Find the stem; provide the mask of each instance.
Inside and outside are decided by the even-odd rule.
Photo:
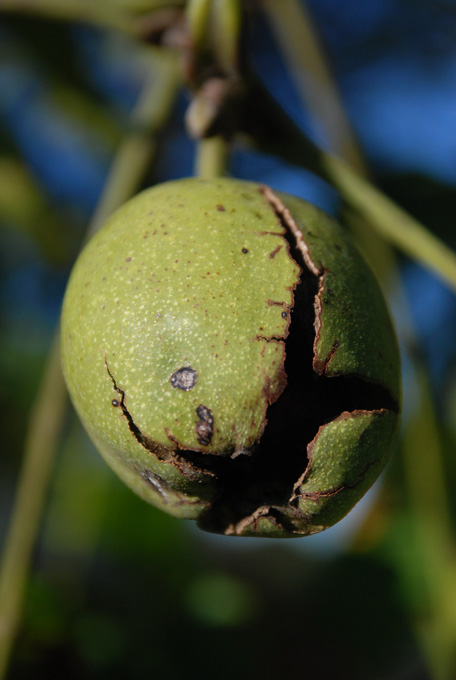
[[[201,178],[210,179],[226,175],[229,159],[231,131],[226,129],[226,120],[221,124],[220,116],[226,119],[225,100],[230,90],[230,80],[238,80],[238,54],[240,47],[241,17],[241,6],[238,0],[188,0],[187,17],[190,41],[193,47],[194,73],[193,77],[195,82],[199,81],[199,89],[195,94],[186,114],[186,125],[188,134],[198,140],[195,164],[195,174]],[[222,71],[218,78],[206,74],[207,64],[199,63],[198,58],[205,54],[215,72]],[[219,87],[204,89],[208,85],[214,85],[214,81],[219,81]]]
[[[229,159],[229,145],[227,141],[218,135],[213,137],[202,139],[198,142],[196,162],[195,165],[195,174],[206,179],[216,178],[225,175]]]
[[[189,33],[191,35],[192,47],[194,54],[200,52],[205,42],[211,8],[212,0],[188,0],[186,11],[186,17]]]
[[[66,407],[66,393],[60,366],[59,337],[57,332],[54,337],[47,364],[32,412],[27,434],[21,473],[9,529],[5,543],[0,572],[0,680],[5,676],[15,637],[19,626],[25,587],[30,566],[31,557],[40,524]],[[97,209],[88,230],[89,234],[93,233],[112,212],[131,195],[140,183],[149,164],[156,146],[155,138],[169,115],[179,83],[177,61],[173,56],[167,55],[156,65],[151,63],[151,76],[144,85],[143,91],[132,115],[133,130],[123,142],[115,159]]]
[[[240,42],[242,19],[242,8],[240,0],[212,0],[210,27],[211,34],[210,39],[214,52],[222,68],[228,76],[230,74],[236,77],[238,73],[239,62]]]

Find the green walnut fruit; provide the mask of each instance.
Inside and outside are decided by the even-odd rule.
[[[141,497],[176,517],[197,519],[201,528],[230,535],[295,536],[317,533],[340,520],[368,489],[387,462],[398,430],[400,391],[398,347],[388,312],[376,281],[345,232],[334,221],[309,203],[260,185],[229,179],[188,179],[164,184],[145,191],[124,205],[89,242],[76,263],[65,296],[62,321],[63,368],[70,393],[86,429],[110,467]]]

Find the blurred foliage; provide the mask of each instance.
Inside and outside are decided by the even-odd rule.
[[[370,250],[388,290],[403,354],[404,424],[400,444],[385,476],[355,512],[325,534],[294,542],[256,539],[237,540],[206,535],[147,506],[121,484],[99,458],[73,414],[68,414],[26,592],[23,618],[8,677],[115,678],[153,676],[204,678],[280,678],[300,673],[357,680],[450,680],[456,676],[456,500],[452,491],[456,482],[456,297],[446,286],[402,254],[374,248]],[[179,1],[117,0],[93,3],[68,0],[0,0],[0,347],[2,442],[0,485],[0,537],[4,538],[11,513],[28,419],[58,316],[65,283],[119,145],[132,130],[130,114],[151,67],[151,44],[166,38],[173,47],[181,43]],[[382,190],[454,249],[455,173],[449,169],[456,151],[455,130],[440,123],[440,111],[449,106],[454,121],[456,98],[439,75],[456,70],[455,14],[453,2],[314,0],[307,2],[327,50],[351,121],[363,144],[371,173]],[[249,69],[313,143],[326,144],[324,132],[301,101],[258,0],[244,3],[248,14],[243,46]],[[356,235],[369,229],[322,179],[267,152],[240,144],[234,150],[229,171],[236,176],[259,180],[308,198],[350,223]],[[160,136],[143,185],[192,173],[195,147],[185,131],[183,119],[190,95],[183,89]],[[429,80],[411,95],[405,124],[399,108],[380,109],[384,92],[390,104],[404,94],[394,91],[391,70],[405,63],[415,73],[431,74],[442,90],[429,102]],[[422,121],[416,101],[431,113]],[[409,154],[412,142],[420,151],[419,158]],[[403,79],[405,93],[413,79]]]

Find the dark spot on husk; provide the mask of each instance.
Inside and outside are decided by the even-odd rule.
[[[116,399],[112,399],[111,403],[113,407],[119,407],[120,405],[120,401]]]
[[[226,209],[225,208],[222,204],[218,204],[216,207],[218,211],[225,212]]]
[[[191,457],[193,452],[182,450],[179,442],[167,431],[167,435],[172,443],[172,447],[168,447],[154,440],[142,432],[135,422],[125,403],[126,396],[124,391],[119,386],[114,376],[111,372],[105,357],[105,366],[114,388],[120,396],[120,407],[129,429],[135,440],[146,450],[153,454],[161,462],[170,464],[180,471],[181,474],[190,481],[196,481],[200,482],[202,474],[210,477],[215,475],[211,470],[205,470],[203,466],[198,463],[195,465]],[[138,473],[142,473],[135,467]]]
[[[165,460],[169,458],[171,452],[165,447],[145,436],[137,426],[126,406],[125,401],[125,392],[119,386],[119,385],[111,372],[105,357],[105,366],[114,388],[120,397],[120,400],[113,400],[115,401],[119,401],[119,405],[126,420],[130,431],[139,444],[156,455],[161,460]]]
[[[201,445],[206,446],[210,444],[213,436],[213,428],[214,420],[211,411],[204,405],[201,404],[197,407],[196,412],[199,419],[195,429],[197,440]]]
[[[249,252],[247,248],[243,247],[245,248],[242,248],[242,252],[243,254],[247,254]]]
[[[171,375],[170,382],[173,387],[184,391],[188,391],[192,389],[195,385],[197,381],[197,373],[194,369],[189,366],[181,368]]]

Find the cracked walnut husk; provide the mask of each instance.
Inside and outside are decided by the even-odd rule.
[[[144,499],[175,517],[197,519],[200,528],[229,535],[288,537],[316,533],[338,522],[364,494],[385,466],[395,442],[399,421],[400,385],[399,354],[391,320],[377,282],[344,230],[325,214],[304,201],[257,184],[229,179],[188,179],[163,184],[142,192],[118,210],[89,242],[76,263],[67,288],[62,315],[62,348],[64,375],[74,404],[94,444],[121,479]]]

